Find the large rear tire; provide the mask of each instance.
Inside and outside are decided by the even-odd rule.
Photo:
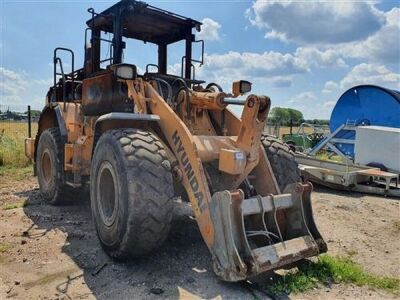
[[[287,145],[279,139],[273,136],[263,134],[261,138],[262,144],[264,148],[269,161],[281,192],[285,192],[284,191],[287,185],[301,181],[300,172],[298,165],[293,154],[288,145]]]
[[[68,196],[73,189],[65,185],[64,180],[63,166],[64,162],[64,155],[63,144],[61,140],[60,132],[58,128],[49,128],[42,132],[39,139],[36,157],[36,172],[38,177],[39,187],[42,196],[45,200],[47,202],[54,205],[64,204],[70,201],[71,197]]]
[[[101,136],[96,146],[92,161],[90,194],[91,192],[91,208],[98,236],[103,249],[112,257],[119,259],[141,256],[148,253],[157,248],[164,242],[169,232],[172,213],[173,184],[170,163],[161,141],[151,132],[135,129],[120,129],[107,132]]]

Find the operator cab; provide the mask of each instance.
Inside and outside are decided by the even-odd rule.
[[[89,75],[100,70],[100,36],[101,32],[111,33],[114,37],[109,41],[113,47],[109,58],[110,64],[118,64],[122,63],[123,50],[126,46],[123,37],[142,41],[146,43],[152,43],[158,46],[158,62],[156,66],[159,71],[155,74],[167,75],[167,59],[168,45],[184,40],[186,43],[185,54],[182,58],[182,71],[181,75],[186,79],[192,79],[193,62],[203,63],[203,60],[192,60],[192,43],[202,43],[202,55],[204,52],[204,41],[196,41],[192,29],[200,31],[201,23],[192,19],[188,18],[154,7],[143,2],[128,0],[124,0],[98,14],[92,9],[87,10],[92,14],[92,18],[86,22],[88,28],[91,32],[91,47],[86,51],[85,64],[85,73]],[[146,68],[146,74],[148,70],[149,64]]]
[[[132,102],[128,97],[125,83],[119,79],[128,76],[133,77],[123,79],[133,79],[137,76],[141,76],[146,79],[156,80],[161,87],[165,82],[173,88],[178,90],[183,86],[189,87],[205,82],[195,79],[195,68],[194,63],[203,64],[204,40],[195,40],[194,29],[200,31],[202,23],[155,7],[140,1],[130,0],[123,0],[100,13],[96,13],[91,7],[88,11],[92,16],[86,23],[88,27],[85,31],[85,47],[84,68],[74,71],[74,53],[68,48],[56,48],[54,52],[54,85],[49,91],[47,98],[49,102],[81,102],[84,115],[99,115],[113,111],[126,112],[133,112]],[[136,66],[123,63],[123,56],[126,45],[123,38],[133,39],[157,45],[158,51],[158,57],[157,64],[148,64],[143,75],[137,75]],[[185,41],[185,52],[181,60],[181,76],[167,74],[168,56],[168,46],[179,41]],[[62,51],[67,51],[71,56],[72,73],[64,74],[62,62],[58,55]],[[199,43],[201,47],[201,58],[197,60],[192,58],[192,43]],[[102,59],[100,49],[104,46],[108,47],[108,56]],[[113,37],[108,39],[102,36],[106,33]],[[157,70],[150,73],[150,69]],[[160,89],[165,91],[165,86]]]

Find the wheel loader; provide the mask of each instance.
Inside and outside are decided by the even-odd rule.
[[[54,84],[48,90],[45,107],[41,113],[36,137],[25,139],[25,154],[33,160],[41,194],[48,203],[57,205],[72,198],[86,186],[90,186],[91,211],[100,243],[107,254],[116,259],[125,259],[149,255],[165,241],[170,227],[174,196],[190,201],[200,232],[211,254],[214,272],[224,281],[240,281],[326,251],[327,247],[314,222],[310,197],[313,185],[302,182],[293,156],[288,147],[277,139],[263,134],[263,130],[271,104],[269,97],[249,94],[252,84],[244,79],[233,82],[231,91],[225,91],[216,83],[195,79],[195,69],[204,63],[204,41],[195,39],[194,30],[201,31],[201,22],[133,0],[123,0],[100,13],[88,8],[91,17],[86,23],[84,61],[83,68],[74,69],[74,52],[66,48],[55,48],[54,53]],[[131,39],[153,44],[159,51],[154,63],[148,64],[144,70],[124,61],[124,55],[135,54],[135,48],[127,49],[127,41]],[[168,47],[176,43],[182,43],[181,75],[168,74]],[[243,107],[240,119],[229,108],[235,105]],[[63,62],[67,58],[72,70],[65,73]],[[193,55],[195,46],[199,55]]]

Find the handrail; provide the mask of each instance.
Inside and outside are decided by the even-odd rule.
[[[156,67],[157,68],[157,72],[159,72],[159,66],[156,64],[150,64],[152,63],[146,65],[146,70],[145,68],[146,73],[149,73],[149,67]]]
[[[201,60],[191,59],[191,67],[193,70],[193,79],[195,79],[195,67],[192,62],[195,62],[200,64],[201,67],[204,63],[204,40],[196,40],[192,42],[195,43],[201,43],[202,50],[201,51]],[[184,63],[186,56],[185,54],[181,59],[181,77],[183,78]]]
[[[60,65],[60,67],[61,73],[56,72],[55,75],[60,75],[62,76],[63,88],[63,96],[64,110],[65,112],[66,98],[66,83],[65,74],[63,68],[62,62],[60,58],[58,57],[56,57],[55,60],[55,66],[57,65],[57,61]],[[56,84],[54,86],[54,90],[55,92],[55,88]],[[54,81],[56,82],[56,80]]]
[[[181,76],[183,79],[184,75],[183,77],[184,64],[186,56],[182,56],[181,63]],[[191,68],[193,72],[193,78],[191,79],[195,80],[195,67],[193,63],[191,63]],[[198,62],[200,61],[193,60],[192,61]]]
[[[74,53],[71,49],[60,47],[58,47],[54,49],[53,59],[54,71],[53,77],[54,75],[54,91],[55,91],[57,83],[57,75],[61,75],[62,76],[63,86],[63,95],[64,109],[65,111],[66,93],[66,76],[64,71],[62,62],[61,58],[57,56],[57,52],[60,51],[65,51],[70,53],[71,55],[71,82],[72,82],[71,86],[72,90],[74,86],[74,72],[75,74],[74,65]],[[58,64],[59,62],[60,66],[61,73],[57,72],[57,62]],[[75,100],[73,90],[72,92],[72,99]]]

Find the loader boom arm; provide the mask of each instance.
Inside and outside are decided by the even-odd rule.
[[[152,85],[146,82],[145,85],[145,96],[150,99],[148,102],[148,107],[152,113],[161,116],[160,121],[160,126],[164,134],[178,161],[183,177],[183,184],[189,196],[200,231],[208,247],[211,247],[214,241],[214,229],[210,218],[209,201],[211,197],[204,172],[202,164],[197,154],[197,150],[191,134],[188,129],[171,108],[157,92]]]
[[[309,202],[309,195],[312,187],[298,183],[287,188],[286,193],[279,195],[275,178],[268,160],[261,149],[261,135],[270,106],[270,98],[251,95],[245,100],[242,118],[235,125],[236,136],[208,136],[194,135],[180,117],[163,98],[152,84],[139,78],[127,81],[128,93],[134,102],[139,104],[141,110],[160,116],[159,126],[168,145],[173,152],[174,160],[178,163],[183,185],[187,192],[202,236],[212,255],[215,273],[224,280],[233,281],[242,280],[259,273],[318,253],[323,247],[319,246],[320,236],[309,216],[311,211],[305,205]],[[256,184],[259,195],[246,199],[243,191],[238,186],[247,179],[251,172],[257,176]],[[210,177],[203,163],[208,163],[218,161],[219,182],[216,190],[213,185],[213,195],[210,190]],[[250,247],[249,238],[260,233],[268,235],[274,234],[275,244],[269,238],[269,245],[257,248]],[[284,227],[280,226],[283,209],[289,222]],[[245,217],[252,221],[254,229],[246,230]],[[200,109],[207,109],[207,102],[214,106],[215,101],[206,101]],[[284,237],[280,229],[288,230]],[[267,216],[269,223],[261,222]],[[224,100],[219,98],[219,103]],[[268,231],[273,230],[275,234]]]
[[[140,79],[136,81],[127,81],[129,96],[145,111],[143,99],[147,99],[147,107],[151,113],[160,116],[160,127],[179,164],[183,176],[182,181],[187,192],[197,220],[202,236],[210,250],[214,244],[214,228],[210,213],[209,203],[211,199],[211,194],[207,182],[204,170],[193,135],[179,117],[149,82],[144,82]],[[236,189],[257,164],[259,159],[260,139],[270,104],[269,98],[250,95],[246,102],[242,117],[244,120],[239,135],[233,143],[240,149],[244,148],[244,155],[247,156],[245,168],[241,174],[232,177],[232,189]],[[215,97],[221,98],[220,92]]]

